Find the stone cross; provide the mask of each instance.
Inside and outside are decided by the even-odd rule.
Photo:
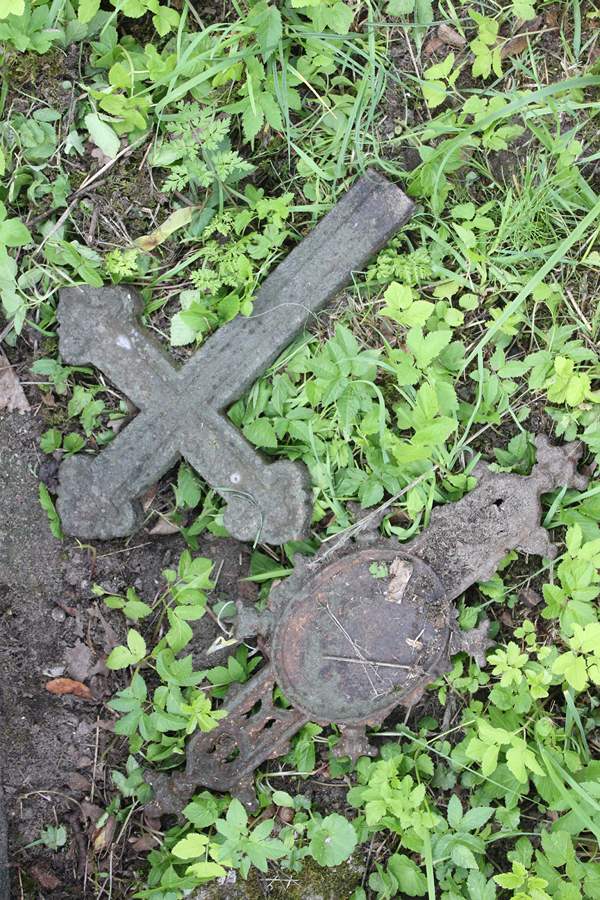
[[[58,508],[66,533],[85,539],[106,539],[128,535],[141,526],[143,514],[139,499],[182,456],[226,502],[224,525],[236,539],[278,544],[303,536],[311,520],[311,492],[307,471],[301,463],[286,461],[269,462],[248,443],[227,417],[226,409],[248,389],[313,317],[327,304],[410,217],[414,207],[404,194],[377,172],[369,170],[269,276],[257,293],[251,317],[236,317],[213,334],[183,367],[178,368],[138,320],[144,307],[138,293],[127,287],[75,287],[61,291],[58,313],[60,353],[67,364],[94,364],[136,405],[140,413],[96,457],[80,454],[61,463]]]

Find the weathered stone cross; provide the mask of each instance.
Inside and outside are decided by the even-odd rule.
[[[226,501],[224,524],[235,538],[277,544],[300,537],[311,522],[310,484],[304,465],[289,461],[267,462],[243,437],[226,416],[227,407],[240,397],[278,356],[313,316],[347,284],[353,274],[410,218],[413,206],[401,191],[376,172],[368,171],[265,281],[257,294],[251,318],[238,317],[215,332],[185,365],[178,369],[138,321],[143,302],[133,290],[123,287],[63,289],[59,303],[60,351],[67,364],[95,364],[140,410],[135,419],[96,457],[81,455],[66,460],[61,466],[58,508],[66,532],[77,537],[106,539],[129,534],[141,525],[143,513],[138,498],[183,456]]]

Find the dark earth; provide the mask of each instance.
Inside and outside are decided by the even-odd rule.
[[[0,719],[2,723],[0,761],[9,829],[12,889],[15,897],[52,898],[96,896],[90,884],[85,892],[87,842],[112,792],[110,768],[122,764],[127,748],[111,732],[114,716],[102,705],[121,685],[121,676],[106,669],[103,662],[112,647],[124,640],[125,630],[123,616],[109,610],[91,591],[94,582],[117,594],[133,585],[143,598],[152,600],[162,586],[161,569],[175,564],[185,544],[178,536],[150,536],[139,533],[131,541],[80,545],[70,541],[61,543],[51,535],[46,514],[38,503],[38,471],[45,458],[38,448],[43,422],[34,415],[2,414],[0,418],[0,635]],[[239,596],[238,578],[248,574],[249,551],[234,540],[210,537],[201,542],[198,554],[211,557],[219,574],[216,593],[224,598]],[[57,854],[40,845],[26,849],[47,825],[65,824],[68,832],[67,851]],[[70,695],[54,696],[44,686],[57,677],[69,677],[90,687],[92,701]],[[203,652],[214,640],[219,630],[207,616],[199,624],[194,654],[197,667],[203,665]],[[147,848],[131,855],[130,875],[143,860]],[[224,653],[210,655],[210,665],[221,663]],[[0,853],[2,849],[2,822],[0,817]],[[120,869],[120,880],[128,870]]]

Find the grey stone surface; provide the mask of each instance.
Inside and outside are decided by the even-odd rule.
[[[303,536],[309,524],[312,504],[309,480],[304,465],[286,461],[269,462],[252,448],[227,418],[224,411],[247,390],[311,319],[349,282],[353,271],[360,270],[371,256],[410,218],[413,206],[402,192],[376,172],[366,172],[336,206],[268,277],[257,294],[252,317],[238,317],[217,331],[179,371],[138,321],[143,305],[133,290],[124,287],[63,289],[59,305],[60,351],[66,363],[95,365],[140,409],[138,416],[95,458],[80,455],[62,463],[58,507],[66,533],[85,539],[126,536],[140,526],[143,517],[138,498],[183,456],[226,501],[225,525],[235,538],[277,544]]]
[[[10,895],[9,890],[9,872],[7,826],[7,820],[4,802],[4,794],[1,780],[0,783],[0,900],[9,900]],[[0,780],[3,772],[0,768]]]

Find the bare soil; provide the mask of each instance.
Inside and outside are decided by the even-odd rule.
[[[110,649],[125,638],[125,623],[122,615],[110,611],[92,592],[93,583],[119,594],[131,585],[150,602],[164,586],[161,573],[166,566],[175,565],[185,545],[178,536],[154,537],[140,533],[131,540],[82,546],[68,540],[62,544],[51,535],[47,519],[38,502],[38,469],[44,461],[37,447],[43,422],[37,417],[13,415],[0,417],[0,672],[0,762],[9,826],[11,871],[14,897],[40,898],[84,897],[88,838],[93,836],[96,812],[104,809],[113,791],[109,769],[121,767],[128,752],[124,741],[112,733],[114,717],[104,704],[124,683],[120,674],[108,671],[103,663]],[[230,598],[239,596],[238,580],[248,573],[249,552],[233,540],[209,537],[200,545],[199,554],[211,557],[220,576],[215,593]],[[26,847],[38,838],[43,827],[60,823],[67,826],[68,842],[65,852],[54,853],[42,846]],[[71,678],[88,686],[93,699],[80,699],[72,695],[54,696],[45,685],[58,677]],[[199,666],[207,662],[204,653],[216,637],[217,629],[208,616],[199,623],[193,651]],[[136,853],[118,862],[120,882],[128,875],[131,883],[146,854]],[[213,654],[209,665],[221,663],[220,654]],[[100,868],[107,867],[109,860],[99,860]]]

